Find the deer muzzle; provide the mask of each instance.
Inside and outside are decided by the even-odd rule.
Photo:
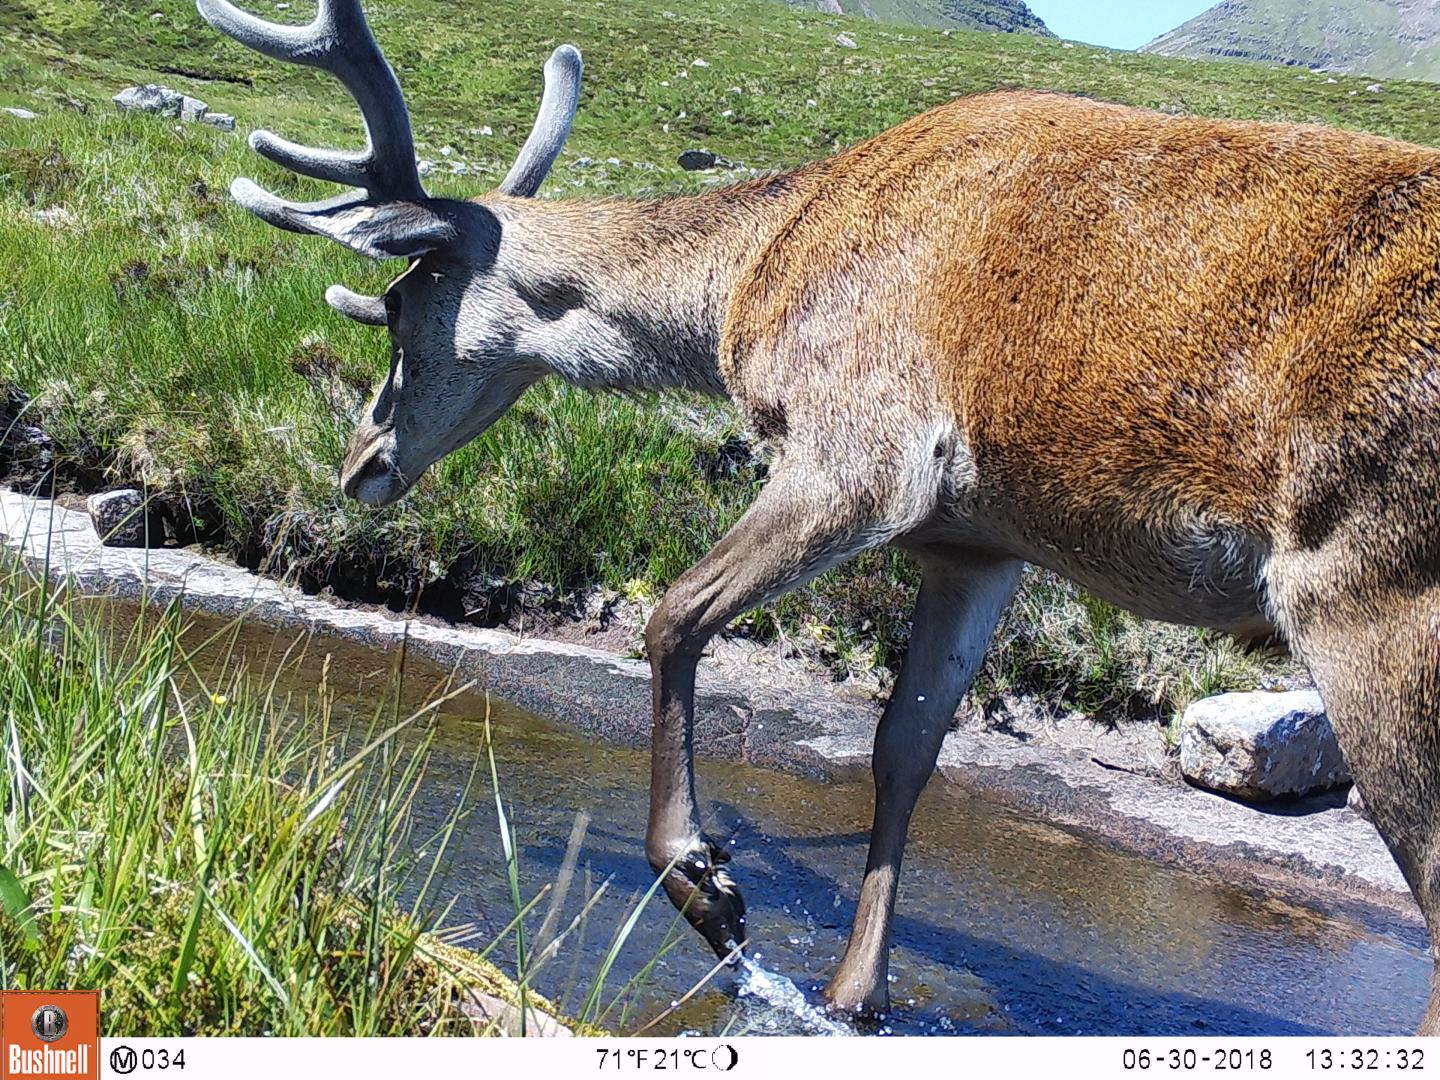
[[[410,487],[410,483],[397,466],[394,432],[390,427],[367,423],[358,427],[350,439],[341,471],[341,488],[345,495],[371,506],[383,506],[398,501]]]

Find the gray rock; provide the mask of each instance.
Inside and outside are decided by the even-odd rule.
[[[518,1037],[521,1033],[520,1011],[518,1007],[495,996],[475,990],[464,992],[459,1002],[459,1009],[470,1018],[478,1030],[483,1031],[493,1028],[506,1035]],[[529,1037],[573,1037],[573,1032],[554,1017],[532,1008],[526,1010],[525,1034]]]
[[[1183,775],[1195,785],[1256,802],[1328,789],[1349,782],[1350,775],[1318,694],[1311,690],[1222,694],[1192,704],[1181,719],[1180,762]]]
[[[200,122],[210,110],[208,104],[198,99],[182,94],[179,117],[182,121],[191,122]]]
[[[168,87],[152,84],[128,87],[113,96],[112,101],[121,109],[147,112],[162,116],[179,117],[185,95]]]
[[[19,107],[7,107],[2,110],[8,114],[19,119],[28,120],[37,118],[37,114],[30,110]]]
[[[93,525],[103,544],[114,547],[136,547],[159,546],[164,537],[163,526],[147,505],[143,493],[135,489],[118,489],[90,496],[86,501]]]
[[[835,40],[836,44],[848,49],[856,49],[859,47],[857,42],[850,36],[844,33],[836,34]]]
[[[185,122],[202,122],[224,130],[235,130],[235,118],[227,114],[210,113],[208,103],[162,85],[146,84],[126,88],[111,98],[120,109],[146,112],[161,116],[177,118]]]
[[[1349,809],[1361,817],[1370,820],[1370,815],[1363,799],[1358,785],[1352,785],[1348,796],[1347,803]]]
[[[717,155],[707,150],[691,149],[681,153],[677,160],[678,164],[687,171],[699,171],[715,167],[718,160]]]

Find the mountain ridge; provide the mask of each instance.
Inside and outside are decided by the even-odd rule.
[[[1173,57],[1235,59],[1378,77],[1440,81],[1440,0],[1330,0],[1321,4],[1305,0],[1222,0],[1209,9],[1141,47],[1141,52]]]
[[[790,6],[816,10],[826,14],[858,16],[881,22],[938,28],[1033,34],[1044,37],[1055,36],[1038,16],[1021,0],[785,0]]]

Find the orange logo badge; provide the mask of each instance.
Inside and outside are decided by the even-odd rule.
[[[0,1080],[99,1080],[99,991],[0,991]]]

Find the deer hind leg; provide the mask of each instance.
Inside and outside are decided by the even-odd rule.
[[[1323,552],[1306,556],[1277,556],[1270,575],[1279,612],[1292,644],[1310,669],[1372,819],[1411,888],[1429,927],[1432,952],[1440,966],[1440,771],[1440,587],[1376,583],[1374,576],[1354,583],[1330,580]],[[1440,970],[1439,966],[1420,1034],[1440,1035]],[[1336,560],[1338,566],[1356,566],[1359,560]]]
[[[725,957],[745,941],[743,899],[723,864],[729,856],[701,830],[694,780],[692,731],[696,666],[707,641],[735,616],[771,600],[864,549],[882,545],[904,528],[904,515],[885,513],[872,485],[839,482],[830,468],[786,460],[742,518],[711,552],[674,582],[653,614],[645,634],[652,671],[653,713],[651,796],[646,845],[647,859],[662,879],[666,894],[720,956]]]
[[[969,553],[957,559],[922,558],[923,580],[914,612],[908,653],[876,733],[872,764],[875,786],[875,812],[867,865],[848,948],[824,994],[836,1009],[877,1015],[888,1010],[888,962],[890,926],[909,821],[919,796],[929,780],[954,713],[978,669],[995,626],[1016,587],[1023,564],[1014,560]]]

